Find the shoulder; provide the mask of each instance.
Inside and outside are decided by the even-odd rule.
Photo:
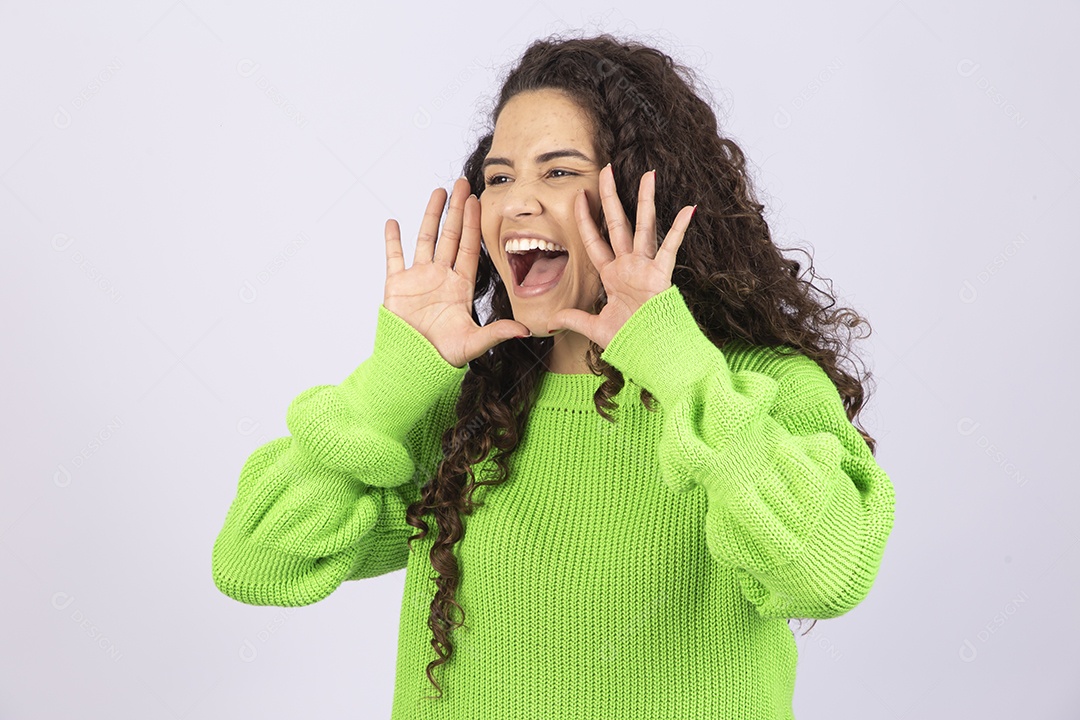
[[[722,349],[732,373],[753,372],[768,376],[778,384],[774,408],[778,412],[796,411],[808,405],[842,407],[842,400],[838,390],[830,377],[817,361],[796,348],[786,345],[772,347],[752,345],[742,340],[732,340]]]

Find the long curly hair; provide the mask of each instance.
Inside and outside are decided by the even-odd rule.
[[[565,92],[591,117],[599,163],[611,162],[623,209],[631,220],[636,216],[638,180],[644,172],[658,167],[655,196],[658,239],[662,239],[678,211],[693,201],[699,205],[684,238],[672,276],[703,333],[720,349],[730,340],[768,347],[790,346],[815,359],[833,381],[853,423],[864,402],[864,382],[840,367],[840,359],[848,358],[852,329],[870,324],[853,310],[836,306],[836,299],[800,276],[801,263],[785,257],[774,243],[748,175],[745,155],[735,142],[721,134],[712,107],[698,95],[694,72],[658,49],[604,34],[588,38],[547,37],[533,42],[506,77],[490,115],[490,125],[464,163],[464,173],[478,197],[485,187],[481,164],[491,147],[495,121],[508,101],[523,90],[556,89]],[[407,524],[422,530],[407,542],[426,538],[430,527],[421,517],[430,512],[439,530],[428,555],[438,575],[428,623],[437,657],[426,666],[427,678],[443,695],[431,671],[452,656],[451,630],[464,624],[464,609],[453,599],[461,577],[453,546],[465,535],[461,518],[484,504],[471,498],[476,487],[506,482],[510,455],[518,444],[529,417],[536,387],[547,367],[554,337],[530,337],[505,341],[468,363],[455,408],[456,421],[441,434],[442,457],[433,476],[406,510]],[[507,289],[484,247],[478,265],[472,315],[479,325],[513,316]],[[593,396],[597,412],[608,421],[624,379],[617,369],[599,358],[604,349],[591,342],[585,359],[592,374],[606,377]],[[494,448],[495,479],[478,481],[471,466],[489,457]],[[478,310],[490,295],[491,316],[481,320]],[[642,388],[641,400],[648,410],[655,411],[653,397]],[[875,439],[856,426],[873,454]],[[598,313],[606,301],[602,291],[591,312]],[[606,223],[601,217],[600,232],[608,243]],[[460,611],[461,620],[453,618],[451,607]]]

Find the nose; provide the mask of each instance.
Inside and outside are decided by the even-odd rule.
[[[538,213],[541,207],[533,188],[533,183],[528,181],[515,181],[502,195],[502,204],[501,211],[504,217],[513,218]]]

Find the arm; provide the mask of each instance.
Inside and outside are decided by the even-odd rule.
[[[430,472],[443,429],[452,421],[454,405],[465,369],[448,364],[424,336],[380,304],[373,353],[339,385],[321,385],[304,390],[289,405],[285,420],[291,436],[274,439],[255,450],[241,468],[237,491],[212,550],[212,571],[215,584],[227,596],[252,605],[296,606],[314,603],[332,593],[344,580],[376,576],[405,567],[407,556],[406,538],[416,530],[404,524],[403,501],[415,499],[416,477]]]
[[[663,429],[657,452],[663,480],[675,493],[703,487],[707,497],[704,541],[715,560],[736,569],[743,594],[763,617],[824,618],[840,616],[865,599],[878,570],[894,518],[894,489],[886,473],[878,466],[864,440],[848,419],[839,394],[826,373],[810,358],[801,354],[773,355],[761,349],[749,349],[738,371],[700,329],[675,285],[643,304],[611,340],[602,357],[653,394],[661,406]]]

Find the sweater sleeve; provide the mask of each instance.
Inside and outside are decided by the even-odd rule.
[[[866,597],[877,573],[894,519],[894,488],[856,428],[848,419],[839,393],[824,370],[809,356],[792,352],[779,356],[754,352],[744,368],[733,372],[724,353],[703,334],[674,284],[642,305],[611,340],[602,357],[657,398],[664,423],[656,453],[663,480],[675,493],[700,488],[706,493],[705,543],[714,560],[735,569],[744,596],[763,617],[828,618],[846,614]]]
[[[448,364],[429,341],[405,321],[380,304],[373,353],[339,385],[320,385],[301,392],[290,404],[285,415],[289,434],[258,447],[247,459],[240,472],[237,491],[212,550],[212,574],[217,588],[229,597],[251,605],[299,606],[314,603],[332,593],[344,581],[376,576],[405,567],[408,553],[406,539],[417,531],[404,522],[405,507],[418,497],[418,490],[433,472],[441,452],[441,435],[454,417],[454,407],[466,369]]]

